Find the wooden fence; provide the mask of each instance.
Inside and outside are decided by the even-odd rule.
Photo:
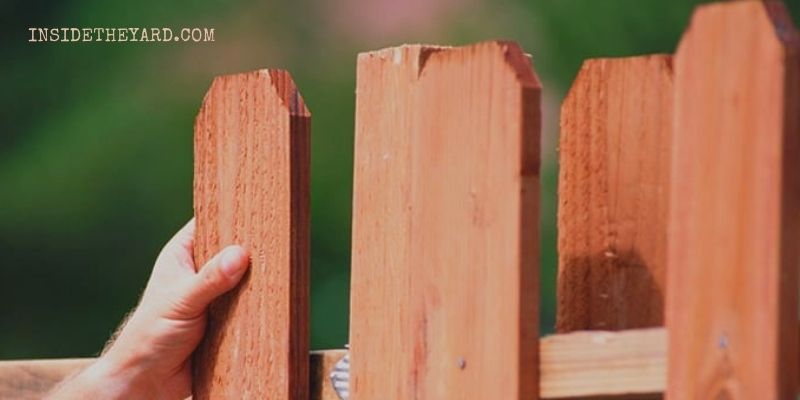
[[[675,54],[586,61],[564,102],[561,115],[558,239],[559,261],[557,334],[538,338],[539,261],[540,83],[528,58],[514,42],[486,42],[459,48],[412,45],[358,55],[354,176],[349,399],[410,399],[659,398],[665,393],[671,399],[788,399],[796,397],[798,382],[798,270],[800,258],[800,74],[797,34],[781,2],[745,0],[701,6],[696,10]],[[198,226],[195,255],[199,264],[229,243],[243,243],[253,254],[252,272],[241,287],[211,306],[208,333],[195,357],[195,399],[339,399],[329,377],[346,350],[308,352],[308,327],[310,115],[288,72],[267,70],[215,78],[195,123],[195,210]],[[0,362],[0,398],[36,398],[91,359]]]

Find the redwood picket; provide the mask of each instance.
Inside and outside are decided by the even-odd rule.
[[[667,394],[670,398],[785,399],[795,398],[798,372],[798,262],[800,258],[800,107],[800,84],[797,53],[797,33],[780,2],[739,1],[698,7],[682,39],[675,58],[675,108],[668,264],[669,380]]]
[[[265,398],[289,400],[308,398],[308,272],[309,232],[308,207],[309,185],[309,113],[289,74],[278,70],[261,70],[253,72],[216,78],[206,95],[195,125],[195,172],[194,195],[197,228],[194,252],[196,265],[202,265],[223,247],[234,243],[244,245],[250,251],[252,264],[240,287],[216,301],[210,306],[207,332],[194,360],[194,399],[225,399]]]
[[[528,59],[514,42],[487,42],[465,47],[406,46],[359,54],[357,80],[350,344],[351,352],[351,399],[360,400],[383,398],[402,399],[532,399],[538,396],[537,352],[538,310],[538,205],[539,183],[540,85]]]
[[[628,58],[587,60],[584,64],[562,106],[559,157],[560,164],[558,224],[558,252],[559,256],[557,329],[560,333],[581,330],[618,330],[662,326],[666,274],[667,224],[670,154],[672,127],[672,76],[671,57],[666,54]]]

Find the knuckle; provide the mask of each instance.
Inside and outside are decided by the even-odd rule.
[[[210,290],[216,292],[224,290],[227,287],[228,279],[218,266],[217,268],[209,268],[210,270],[208,273],[204,274],[204,280],[203,284]]]

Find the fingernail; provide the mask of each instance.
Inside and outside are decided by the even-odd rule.
[[[247,256],[245,251],[242,247],[233,245],[235,246],[230,246],[223,250],[220,261],[220,267],[224,273],[230,277],[236,277],[244,270],[247,265]]]

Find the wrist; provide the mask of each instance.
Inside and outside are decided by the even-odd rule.
[[[140,367],[133,358],[122,358],[111,352],[100,357],[82,373],[82,380],[86,382],[89,387],[96,383],[100,383],[98,398],[109,399],[125,399],[152,398],[156,392],[155,381],[149,377],[145,370]]]
[[[104,357],[100,357],[88,367],[76,375],[65,380],[45,397],[49,400],[62,400],[95,399],[111,400],[134,399],[146,399],[154,397],[146,381]]]

